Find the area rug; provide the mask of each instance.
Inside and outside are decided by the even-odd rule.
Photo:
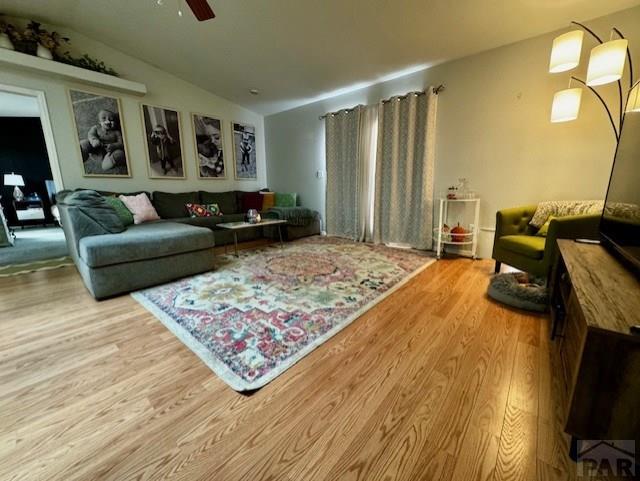
[[[238,391],[254,390],[265,385],[341,330],[435,260],[427,255],[413,251],[354,242],[332,237],[311,237],[288,243],[283,249],[276,245],[240,253],[240,257],[220,256],[215,271],[136,292],[131,295],[151,312],[229,386]]]
[[[57,258],[18,264],[0,265],[0,278],[29,273],[31,272],[55,269],[62,267],[74,265],[71,258],[67,256]]]

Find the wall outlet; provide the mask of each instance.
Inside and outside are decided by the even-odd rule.
[[[316,178],[321,179],[325,178],[324,177],[324,171],[322,170],[317,170],[316,173]]]

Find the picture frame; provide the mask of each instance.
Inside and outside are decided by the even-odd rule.
[[[232,124],[232,138],[234,158],[234,175],[236,180],[257,180],[257,162],[256,141],[255,137],[256,129],[253,125],[234,121]]]
[[[140,103],[140,110],[145,140],[145,148],[148,176],[152,179],[176,179],[181,180],[186,179],[186,166],[184,160],[184,150],[182,140],[182,132],[180,114],[178,110],[162,106]]]
[[[197,175],[199,179],[216,180],[223,180],[227,179],[227,166],[224,153],[224,144],[223,123],[222,119],[205,114],[197,113],[191,113],[191,119],[193,131],[193,136],[196,159]]]
[[[126,135],[122,115],[122,106],[119,98],[84,90],[68,88],[67,94],[72,116],[78,153],[82,163],[83,177],[122,178],[131,178],[132,174],[127,145]]]

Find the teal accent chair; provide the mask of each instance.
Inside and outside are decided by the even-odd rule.
[[[599,239],[599,228],[600,214],[576,215],[555,218],[551,220],[546,237],[535,235],[538,229],[529,224],[537,208],[537,204],[499,210],[496,216],[496,229],[492,257],[495,261],[495,272],[499,273],[502,263],[506,264],[539,277],[547,278],[557,255],[557,239],[574,239],[578,238]]]

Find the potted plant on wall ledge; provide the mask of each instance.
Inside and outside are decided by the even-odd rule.
[[[70,39],[61,35],[57,32],[44,29],[41,23],[30,20],[25,29],[21,30],[12,24],[0,19],[0,47],[43,58],[56,61],[96,72],[114,76],[119,76],[117,72],[99,60],[85,54],[79,57],[73,57],[68,50],[62,54],[57,51],[64,44],[70,44]]]
[[[0,20],[0,48],[3,48],[11,50],[16,50],[12,42],[11,38],[12,30],[15,28],[1,19]]]
[[[26,32],[28,32],[30,37],[35,39],[37,43],[36,52],[37,57],[53,60],[56,50],[64,43],[69,43],[69,38],[61,36],[58,32],[51,32],[41,27],[40,23],[32,21],[28,24]]]

